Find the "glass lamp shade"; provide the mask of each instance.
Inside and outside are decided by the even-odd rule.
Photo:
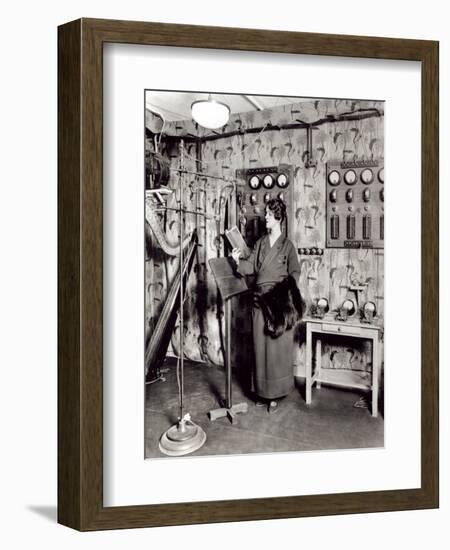
[[[377,313],[376,306],[374,302],[369,301],[364,304],[363,311],[363,321],[369,322],[369,323],[373,320]]]
[[[322,297],[322,298],[318,299],[312,313],[314,317],[321,318],[323,318],[325,314],[329,311],[329,306],[328,301],[327,299]]]
[[[348,299],[343,302],[341,309],[346,312],[347,316],[348,314],[349,316],[354,314],[356,309],[353,300]]]
[[[351,316],[355,313],[356,310],[354,301],[349,299],[346,299],[340,307],[339,309],[339,313],[337,317],[338,320],[345,321]]]
[[[206,100],[195,101],[191,106],[192,117],[198,124],[206,128],[213,129],[219,128],[225,125],[229,121],[230,109],[226,104],[213,100],[210,97]]]

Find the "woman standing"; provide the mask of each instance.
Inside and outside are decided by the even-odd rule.
[[[247,258],[241,258],[241,250],[235,247],[231,254],[236,264],[236,271],[241,275],[256,275],[256,284],[255,293],[260,296],[264,296],[278,284],[291,276],[295,282],[295,291],[300,273],[300,266],[294,246],[291,241],[282,234],[281,226],[286,216],[286,207],[283,201],[279,199],[273,199],[267,202],[265,217],[267,234],[257,241],[253,250]],[[293,327],[286,330],[277,336],[268,333],[266,321],[262,309],[255,304],[252,315],[253,323],[253,338],[255,361],[255,368],[252,378],[252,388],[257,396],[267,402],[269,412],[274,412],[278,405],[277,399],[286,396],[294,386],[293,363]]]

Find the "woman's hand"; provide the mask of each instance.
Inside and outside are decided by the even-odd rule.
[[[238,248],[234,248],[231,253],[231,255],[233,259],[236,263],[236,264],[240,264],[239,263],[241,252],[242,251]]]

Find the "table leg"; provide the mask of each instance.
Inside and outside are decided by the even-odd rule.
[[[378,333],[376,333],[372,340],[372,416],[377,418],[378,414],[378,401],[379,379],[379,365],[380,361],[379,352],[379,344]]]
[[[321,338],[317,337],[316,343],[315,360],[315,366],[316,368],[315,373],[317,382],[316,383],[317,388],[320,389],[321,387],[321,383],[320,379],[321,373],[321,365],[322,353]]]
[[[306,366],[305,364],[306,370],[306,404],[311,404],[311,391],[312,369],[312,340],[311,327],[310,323],[306,323],[306,360],[305,358]]]

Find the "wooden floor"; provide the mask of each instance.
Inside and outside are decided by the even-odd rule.
[[[313,389],[312,405],[306,406],[304,396],[304,379],[296,379],[296,389],[280,402],[279,411],[269,415],[265,408],[255,406],[252,395],[245,390],[246,382],[233,375],[233,403],[248,402],[248,412],[237,416],[237,423],[232,425],[226,417],[210,422],[208,412],[219,407],[219,400],[224,396],[224,369],[186,361],[185,366],[185,412],[189,412],[193,420],[205,430],[207,437],[205,445],[190,456],[283,452],[380,447],[384,446],[384,431],[383,406],[378,418],[373,418],[367,408],[354,407],[364,393],[321,385],[322,389]],[[178,418],[178,390],[175,364],[173,360],[167,360],[164,369],[165,381],[159,380],[146,386],[145,450],[146,458],[165,457],[160,451],[158,445],[160,437]]]

